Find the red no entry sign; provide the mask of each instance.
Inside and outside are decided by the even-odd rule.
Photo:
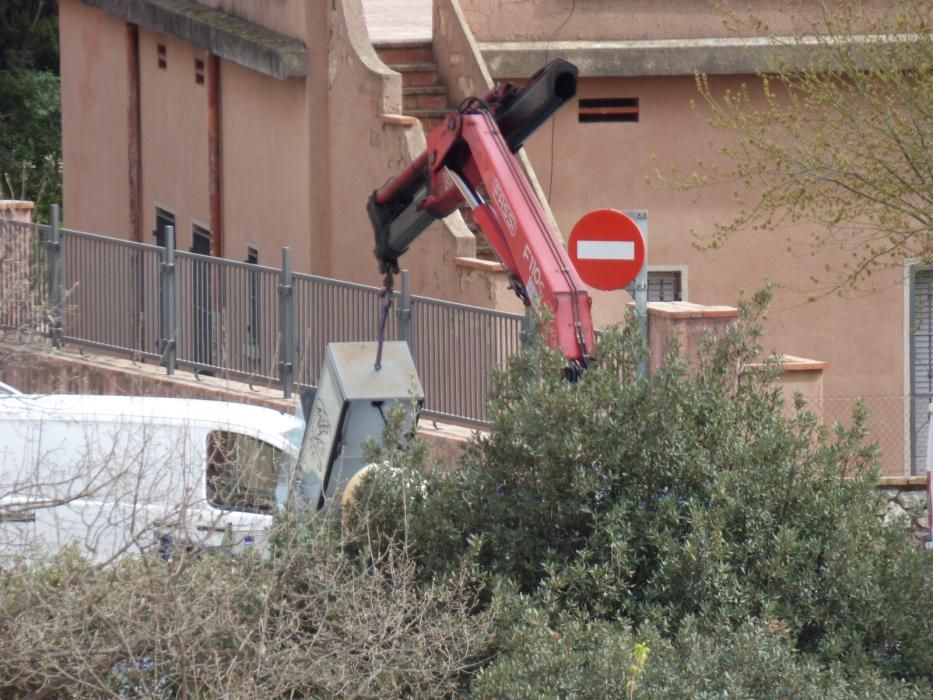
[[[577,271],[585,283],[594,288],[609,291],[621,289],[634,280],[644,263],[645,255],[644,239],[636,223],[621,211],[610,209],[602,209],[590,212],[581,218],[573,228],[568,243],[568,252]]]

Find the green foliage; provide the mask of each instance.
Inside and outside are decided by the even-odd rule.
[[[924,698],[923,690],[884,680],[871,670],[850,672],[837,666],[823,666],[811,657],[797,652],[786,634],[757,622],[702,631],[690,619],[672,639],[646,625],[635,633],[627,623],[591,620],[578,615],[564,614],[552,622],[535,607],[526,606],[516,611],[501,641],[502,651],[493,664],[481,671],[471,689],[476,698],[526,697],[597,698],[760,698],[765,699]]]
[[[0,0],[0,48],[0,70],[14,70],[31,69],[57,73],[59,61],[58,42],[57,0]]]
[[[38,0],[15,2],[0,0],[0,76],[0,159],[0,198],[25,199],[36,202],[36,219],[48,222],[50,203],[61,202],[61,164],[62,158],[60,88],[58,73],[57,3]]]
[[[61,114],[59,77],[53,73],[33,70],[0,71],[0,133],[4,134],[0,146],[0,197],[33,200],[37,205],[37,219],[48,221],[48,208],[51,203],[61,202]]]
[[[506,581],[555,620],[567,615],[594,624],[626,619],[637,629],[651,628],[670,641],[693,619],[702,629],[737,629],[755,620],[785,629],[789,644],[812,660],[913,680],[933,678],[933,570],[903,526],[882,526],[875,488],[876,448],[865,444],[865,414],[857,410],[851,426],[828,433],[803,406],[786,409],[779,390],[770,384],[779,368],[773,362],[758,366],[760,325],[769,294],[763,293],[743,304],[743,320],[720,338],[708,340],[697,358],[682,358],[675,351],[649,380],[636,375],[642,342],[633,332],[609,333],[600,343],[597,362],[575,385],[562,381],[561,359],[543,347],[519,359],[493,390],[491,434],[475,442],[460,470],[448,477],[419,473],[416,464],[401,464],[420,489],[400,489],[388,475],[371,479],[366,495],[373,546],[405,537],[426,581],[468,568],[477,581]]]

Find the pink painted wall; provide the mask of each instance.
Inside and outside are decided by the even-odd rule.
[[[325,4],[319,0],[279,0],[198,0],[201,4],[218,9],[284,35],[299,39],[304,39],[306,30],[306,6],[315,3]]]
[[[312,84],[310,91],[318,90],[323,99],[316,104],[317,111],[327,105],[328,122],[323,130],[315,132],[312,125],[312,139],[320,133],[327,133],[327,228],[330,232],[329,275],[378,286],[382,281],[372,254],[373,237],[365,206],[370,193],[399,172],[426,147],[421,125],[405,126],[380,117],[384,114],[398,114],[401,103],[401,77],[383,65],[376,55],[368,38],[360,0],[338,0],[328,20],[330,27],[326,87]],[[492,306],[502,284],[486,275],[454,265],[455,257],[475,255],[475,240],[458,214],[434,224],[415,242],[403,260],[403,266],[411,272],[412,293],[451,299],[484,306]],[[312,75],[312,82],[319,79],[319,72]]]
[[[308,159],[308,132],[305,108],[305,80],[276,80],[226,61],[221,61],[221,100],[223,155],[224,256],[244,261],[248,246],[259,249],[260,265],[280,265],[282,246],[291,246],[294,270],[306,273],[313,269],[315,235],[308,225],[310,214],[309,188],[312,166]]]
[[[823,382],[825,396],[862,396],[895,397],[904,393],[905,352],[904,289],[901,270],[875,276],[873,293],[844,299],[831,294],[809,303],[814,287],[811,276],[825,277],[824,264],[845,262],[842,251],[826,250],[811,255],[807,226],[738,235],[719,251],[697,251],[690,229],[709,234],[715,221],[727,221],[734,208],[732,187],[715,187],[692,193],[677,192],[664,184],[647,185],[645,178],[654,175],[653,157],[664,171],[675,164],[681,173],[690,173],[698,161],[709,163],[717,157],[713,145],[722,143],[723,135],[707,126],[702,112],[689,107],[696,94],[693,77],[669,78],[583,79],[577,97],[639,97],[641,120],[637,123],[578,123],[576,103],[567,106],[529,141],[526,148],[565,237],[583,214],[595,208],[646,209],[649,214],[648,263],[653,266],[687,266],[689,301],[701,304],[734,304],[741,294],[754,292],[769,281],[777,285],[767,324],[766,345],[780,351],[828,362]],[[903,444],[900,423],[903,407],[894,400],[873,399],[876,419],[886,424],[886,452],[889,469],[897,469]],[[623,293],[594,294],[594,315],[599,323],[621,319]],[[713,79],[713,89],[735,88],[746,76],[724,76]],[[840,402],[840,419],[851,407]]]
[[[155,242],[151,234],[155,227],[155,206],[175,213],[177,250],[187,250],[191,247],[193,223],[210,230],[207,85],[195,82],[195,58],[204,61],[206,70],[207,54],[172,38],[141,29],[139,33],[142,153],[142,228],[144,242]],[[158,45],[166,46],[165,69],[158,67]]]
[[[512,0],[459,0],[465,15],[477,39],[484,42],[503,41],[632,40],[730,37],[734,34],[724,26],[722,18],[708,0],[629,0],[622,2],[607,0],[536,0],[532,2],[516,2]],[[754,0],[741,3],[727,3],[741,10],[751,7],[765,23],[772,34],[793,34],[793,28],[781,8],[788,4],[783,0]],[[883,8],[884,3],[879,0],[876,5]],[[834,0],[842,4],[846,0]]]
[[[126,36],[124,22],[74,0],[62,0],[59,5],[60,25],[69,29],[60,34],[64,197],[63,212],[65,225],[125,239],[130,239],[129,220],[128,149],[128,79],[126,67]]]

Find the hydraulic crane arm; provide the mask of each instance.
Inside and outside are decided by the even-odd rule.
[[[513,287],[526,304],[547,304],[552,311],[554,330],[552,341],[575,367],[586,365],[593,347],[593,331],[590,310],[591,301],[559,238],[514,154],[533,131],[576,92],[576,72],[575,66],[559,59],[544,67],[522,90],[508,83],[491,91],[482,99],[472,98],[427,135],[427,149],[403,171],[371,196],[368,207],[376,238],[375,252],[381,271],[390,274],[398,271],[398,258],[427,226],[466,204],[472,208],[474,217],[510,274]]]

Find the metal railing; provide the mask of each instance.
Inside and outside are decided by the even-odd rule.
[[[52,342],[91,347],[160,363],[170,375],[179,368],[279,387],[288,398],[298,386],[315,386],[328,342],[376,340],[380,306],[379,288],[292,272],[290,250],[285,247],[280,269],[177,251],[172,227],[167,228],[164,247],[127,241],[58,227],[56,206],[51,227],[0,220],[0,329],[27,329],[49,336]],[[407,272],[403,272],[386,330],[386,338],[408,341],[425,390],[425,415],[473,424],[485,423],[487,385],[493,368],[503,368],[509,356],[519,349],[526,317],[409,294]]]

